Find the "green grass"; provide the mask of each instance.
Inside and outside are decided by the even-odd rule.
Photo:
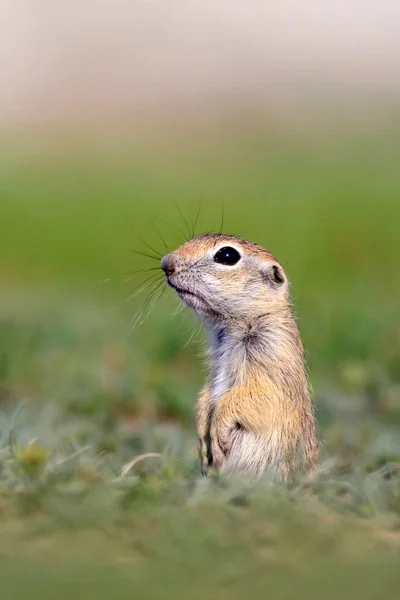
[[[10,140],[9,152],[0,159],[0,257],[2,292],[0,303],[0,575],[4,597],[110,598],[212,597],[224,599],[273,595],[277,598],[369,598],[398,596],[400,505],[400,367],[399,290],[400,145],[394,128],[389,131],[340,134],[217,131],[208,139],[203,131],[193,145],[170,130],[163,140],[150,139],[116,145],[105,139],[67,147],[42,143],[42,150]],[[146,274],[123,284],[125,271],[153,266],[153,261],[129,253],[131,247],[147,250],[136,234],[161,250],[162,243],[150,220],[155,220],[171,248],[179,243],[180,234],[164,221],[185,228],[176,204],[192,222],[203,197],[198,231],[218,229],[223,198],[226,230],[264,244],[282,260],[289,275],[314,390],[323,458],[322,474],[311,481],[298,481],[289,488],[273,485],[267,477],[256,485],[242,480],[200,479],[192,407],[204,374],[201,367],[202,333],[188,344],[194,321],[185,311],[173,317],[177,302],[168,291],[143,324],[130,332],[130,320],[147,296],[126,300],[128,293]],[[137,457],[129,472],[123,468]]]

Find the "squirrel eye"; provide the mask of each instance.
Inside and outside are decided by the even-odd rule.
[[[239,262],[241,256],[239,252],[235,248],[229,247],[224,247],[219,249],[214,256],[214,261],[221,264],[228,266],[232,266]]]

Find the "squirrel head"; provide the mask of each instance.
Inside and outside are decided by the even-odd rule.
[[[275,257],[261,246],[237,237],[223,234],[204,234],[192,238],[173,251],[165,255],[161,261],[161,267],[164,271],[168,285],[174,289],[181,300],[201,317],[214,320],[249,320],[261,317],[288,306],[289,302],[289,285],[283,269]]]

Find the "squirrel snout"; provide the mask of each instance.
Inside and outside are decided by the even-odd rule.
[[[167,254],[162,258],[161,263],[161,268],[165,273],[167,277],[169,277],[175,272],[176,268],[175,260],[171,254]]]

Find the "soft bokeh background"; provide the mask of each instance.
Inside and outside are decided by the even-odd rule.
[[[373,598],[385,588],[386,597],[396,597],[395,574],[398,569],[400,418],[399,226],[400,218],[400,10],[398,2],[284,0],[273,4],[259,0],[202,2],[175,0],[53,3],[3,0],[0,87],[0,382],[2,454],[0,510],[5,566],[2,578],[11,599],[27,590],[41,598],[84,593],[87,599],[139,593],[141,598],[165,597],[166,582],[174,595],[192,595],[195,580],[216,597],[242,597],[251,573],[254,595],[266,586],[284,599],[303,584],[311,598],[346,596],[356,586],[363,598]],[[203,374],[201,364],[202,336],[189,313],[176,314],[177,300],[167,291],[157,303],[146,301],[153,287],[136,288],[156,271],[128,273],[157,266],[156,260],[131,252],[160,253],[179,244],[188,224],[199,232],[219,229],[223,212],[225,230],[265,245],[283,262],[289,277],[315,395],[326,477],[312,489],[312,503],[301,486],[293,492],[260,490],[255,494],[198,482],[193,405]],[[125,473],[122,466],[146,453],[162,452],[161,466],[155,457],[142,458]]]

